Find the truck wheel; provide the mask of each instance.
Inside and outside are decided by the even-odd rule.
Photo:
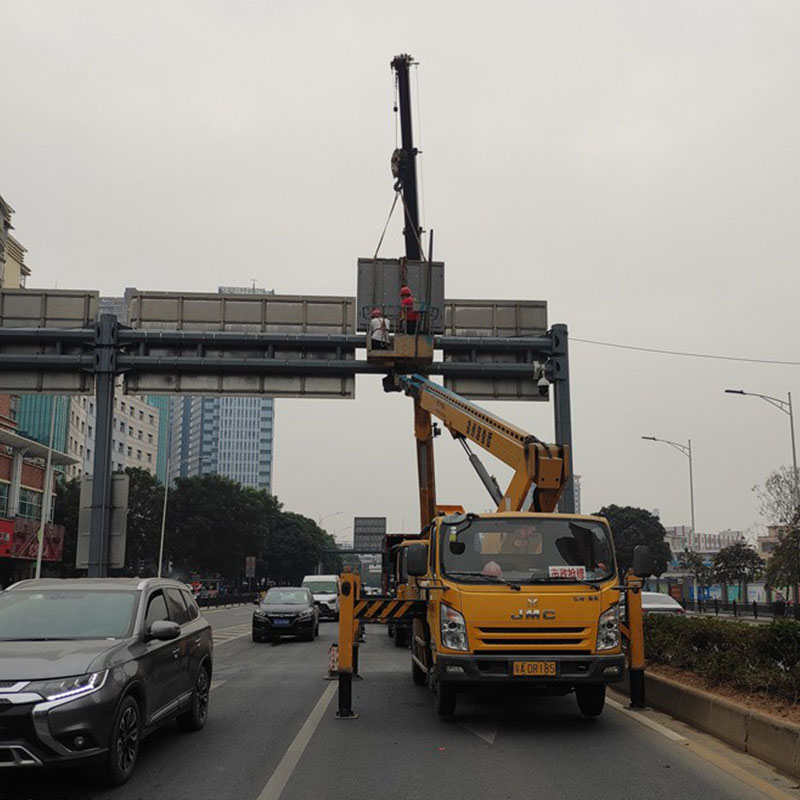
[[[579,709],[582,715],[586,717],[596,717],[601,714],[604,706],[606,688],[605,684],[587,684],[575,686],[575,693]]]
[[[396,628],[394,636],[394,643],[395,647],[402,648],[407,647],[407,630],[404,628]]]
[[[456,705],[456,692],[453,686],[440,680],[436,684],[436,697],[435,706],[437,715],[445,718],[454,716]]]
[[[412,680],[415,685],[422,686],[426,685],[427,681],[427,671],[419,667],[419,665],[412,659],[411,663],[412,667]]]

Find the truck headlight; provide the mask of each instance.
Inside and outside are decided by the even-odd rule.
[[[599,618],[596,650],[601,651],[615,649],[620,645],[620,629],[619,606],[616,604],[601,614]]]
[[[464,618],[459,612],[441,603],[440,610],[440,615],[441,637],[442,645],[448,649],[466,651],[468,647],[466,626]]]

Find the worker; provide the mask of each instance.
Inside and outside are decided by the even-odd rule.
[[[420,315],[419,311],[415,310],[415,300],[409,287],[403,285],[400,290],[402,316],[405,323],[405,330],[407,334],[411,334],[416,333]]]
[[[374,308],[371,313],[370,327],[369,332],[371,349],[384,350],[390,349],[389,322],[384,316],[381,308]]]

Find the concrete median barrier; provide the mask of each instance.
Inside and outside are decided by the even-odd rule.
[[[684,685],[670,679],[646,672],[645,680],[647,701],[648,705],[678,719],[774,766],[789,775],[800,777],[800,725],[782,721],[740,706],[731,701],[708,692]],[[627,694],[627,681],[614,687]]]

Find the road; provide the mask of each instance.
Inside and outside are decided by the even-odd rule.
[[[336,721],[335,683],[325,682],[329,646],[336,638],[336,624],[322,623],[320,637],[313,643],[254,644],[249,637],[251,607],[206,612],[215,630],[215,667],[209,720],[203,732],[185,735],[172,725],[156,732],[144,741],[136,771],[128,784],[113,791],[99,787],[83,772],[0,774],[0,800],[228,800],[381,800],[395,798],[541,798],[545,800],[633,800],[683,797],[735,800],[800,798],[794,783],[772,769],[656,712],[636,713],[625,710],[620,695],[598,720],[581,719],[574,698],[462,697],[454,720],[436,718],[430,692],[410,682],[408,651],[395,648],[382,627],[371,626],[361,652],[362,681],[354,683],[355,720]]]

